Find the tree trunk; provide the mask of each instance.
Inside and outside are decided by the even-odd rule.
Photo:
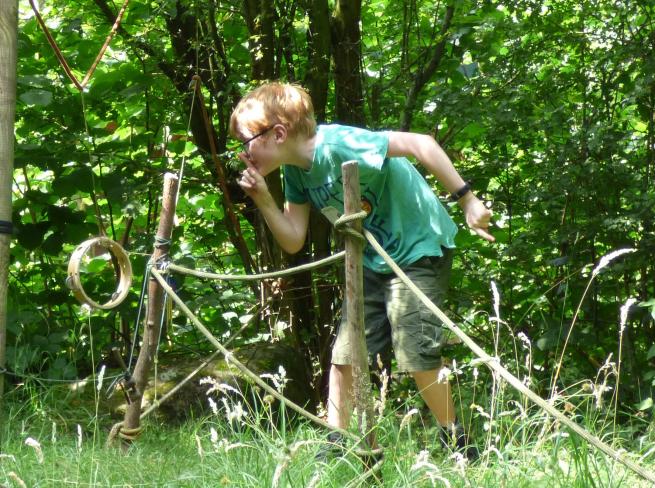
[[[434,46],[434,50],[430,59],[425,66],[420,66],[415,75],[413,84],[409,89],[403,110],[400,127],[402,131],[409,131],[419,95],[421,91],[430,80],[436,71],[442,59],[448,37],[446,35],[451,24],[455,9],[454,6],[448,6],[441,29],[439,42]]]
[[[278,75],[275,71],[275,33],[274,29],[275,25],[275,13],[274,2],[266,0],[244,0],[243,5],[243,13],[250,35],[251,75],[253,80],[268,80],[275,79]]]
[[[361,0],[337,0],[332,19],[332,35],[336,100],[336,119],[340,122],[361,126],[365,126],[365,118],[361,66],[361,34],[359,26],[361,19]]]
[[[309,28],[307,32],[308,54],[308,68],[304,84],[311,95],[317,121],[321,123],[325,121],[330,69],[331,37],[329,18],[329,8],[327,0],[308,0],[305,7],[309,20]]]
[[[4,366],[5,368],[7,301],[10,229],[11,225],[13,160],[14,154],[14,126],[16,91],[17,35],[17,17],[18,5],[16,0],[0,0],[0,177],[0,410],[4,391]]]

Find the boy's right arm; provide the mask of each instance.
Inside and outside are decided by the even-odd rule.
[[[247,167],[238,183],[248,196],[252,199],[259,209],[274,237],[282,248],[288,253],[293,254],[299,251],[304,245],[309,221],[310,207],[309,203],[297,204],[285,201],[284,210],[280,210],[269,191],[264,178],[250,163],[246,162]]]

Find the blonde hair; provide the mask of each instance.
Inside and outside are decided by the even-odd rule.
[[[233,137],[237,137],[241,134],[244,127],[254,134],[276,124],[283,124],[291,137],[299,135],[309,137],[315,136],[316,126],[313,105],[310,97],[306,90],[299,85],[279,82],[269,82],[251,91],[240,100],[233,112],[230,119],[230,133]]]

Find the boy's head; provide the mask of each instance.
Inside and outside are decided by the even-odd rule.
[[[244,133],[256,134],[278,124],[284,125],[290,137],[300,136],[309,138],[315,135],[316,127],[313,106],[310,96],[303,88],[297,85],[278,82],[269,82],[255,89],[241,99],[232,113],[230,121],[230,133],[233,137],[243,139]]]

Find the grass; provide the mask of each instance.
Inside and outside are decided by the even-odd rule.
[[[112,422],[96,399],[84,408],[78,397],[58,394],[56,388],[42,389],[28,382],[6,397],[0,460],[0,487],[212,487],[216,486],[338,488],[364,486],[407,487],[544,487],[579,488],[646,487],[652,484],[605,455],[562,427],[487,371],[470,365],[452,367],[452,380],[459,405],[467,406],[460,414],[483,456],[473,464],[437,444],[438,433],[412,387],[402,380],[393,383],[375,428],[378,441],[384,448],[384,459],[378,481],[367,476],[362,463],[349,446],[345,455],[324,463],[315,462],[316,453],[325,443],[325,432],[301,420],[288,418],[285,412],[263,399],[252,403],[228,386],[215,384],[208,402],[214,413],[174,427],[148,420],[143,436],[126,451],[104,445]],[[549,400],[574,421],[651,472],[655,472],[655,424],[647,417],[619,411],[620,353],[617,365],[608,357],[593,379],[579,381],[556,393]],[[503,360],[528,387],[534,382],[532,346],[527,336],[510,332],[503,340],[511,352]],[[499,303],[496,295],[495,344],[499,344],[503,322],[499,316]],[[285,379],[281,374],[268,376],[279,389],[284,387]],[[564,353],[562,349],[557,370],[558,376]],[[626,321],[622,314],[621,332]]]
[[[0,462],[0,485],[10,487],[151,487],[347,487],[376,485],[362,479],[365,471],[359,458],[352,452],[326,463],[315,463],[314,456],[324,443],[325,433],[304,421],[287,419],[283,410],[273,423],[272,404],[260,403],[260,411],[249,411],[245,401],[237,396],[216,396],[215,413],[177,427],[168,427],[148,420],[144,435],[124,453],[118,448],[105,446],[110,421],[87,410],[80,412],[59,402],[57,394],[29,389],[28,399],[23,391],[9,396]],[[474,407],[471,414],[477,443],[484,453],[481,459],[470,465],[436,444],[437,431],[416,408],[421,402],[412,393],[402,402],[388,402],[377,427],[377,437],[386,450],[381,472],[382,486],[397,487],[624,487],[636,488],[650,484],[573,436],[535,409],[523,405],[502,383],[493,393],[496,410],[493,415],[480,407]],[[646,422],[633,418],[631,424],[641,429],[637,442],[633,442],[634,429],[616,432],[613,413],[596,408],[596,397],[584,385],[559,400],[559,406],[598,436],[630,451],[647,453],[643,460],[635,454],[628,454],[653,471],[655,454],[646,452],[653,444],[655,435]],[[490,398],[483,398],[478,384],[476,402],[481,405],[491,405]],[[73,423],[86,417],[86,423]]]

